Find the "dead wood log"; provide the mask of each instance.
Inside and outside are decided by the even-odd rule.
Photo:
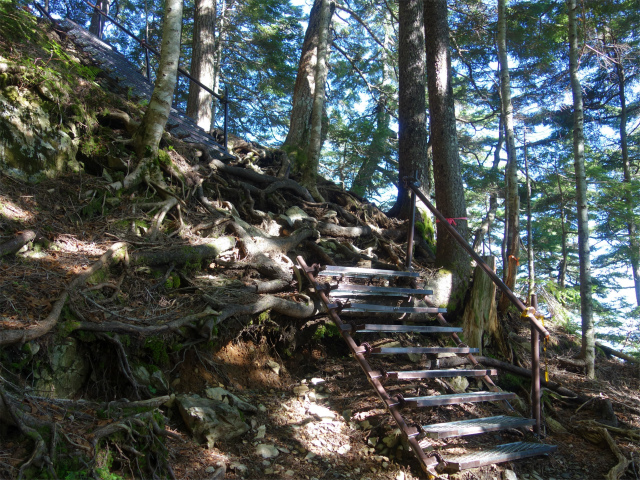
[[[596,340],[595,345],[602,350],[606,355],[610,356],[614,356],[624,360],[628,362],[639,364],[640,363],[640,359],[631,356],[619,351],[613,349]]]
[[[258,173],[248,169],[237,167],[229,166],[218,160],[213,159],[210,164],[210,165],[223,172],[229,174],[242,178],[244,178],[256,183],[265,184],[271,184],[276,182],[280,182],[281,188],[287,189],[292,191],[307,201],[313,202],[314,200],[309,191],[298,183],[292,180],[275,177]]]
[[[110,265],[115,259],[126,257],[126,244],[120,242],[113,245],[88,269],[74,278],[56,301],[50,313],[45,319],[30,326],[24,329],[19,329],[11,330],[6,328],[0,329],[0,345],[7,345],[17,343],[24,343],[35,339],[47,333],[55,326],[57,322],[63,307],[71,291],[82,285],[95,273],[106,266]]]
[[[193,265],[198,264],[207,259],[213,259],[221,254],[234,248],[236,239],[228,235],[214,239],[207,239],[207,242],[199,245],[186,245],[179,247],[173,247],[168,249],[152,250],[144,250],[133,252],[130,256],[130,265],[146,265],[150,266],[165,265],[174,263],[178,266],[183,266],[187,264]]]
[[[16,253],[25,245],[29,242],[35,239],[36,235],[35,231],[28,230],[26,231],[20,232],[12,239],[0,245],[0,258],[7,255],[12,255]]]

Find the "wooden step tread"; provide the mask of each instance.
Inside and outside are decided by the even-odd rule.
[[[373,354],[389,355],[400,354],[441,354],[439,353],[448,354],[461,354],[478,353],[479,349],[477,348],[461,347],[376,347],[371,349],[370,353]]]
[[[334,297],[365,296],[390,296],[399,297],[421,295],[433,295],[433,290],[392,287],[386,287],[363,285],[358,285],[340,284],[338,287],[330,292],[330,296]]]
[[[447,463],[447,471],[452,472],[498,463],[551,453],[557,450],[557,446],[528,442],[514,442],[516,443],[505,444],[463,455],[449,457],[445,455],[444,457]]]
[[[433,370],[422,370],[400,371],[394,371],[386,372],[387,378],[394,379],[408,379],[431,378],[460,377],[479,377],[487,375],[497,375],[497,370],[467,370],[459,369],[441,370],[435,369]]]
[[[371,324],[362,324],[358,325],[344,324],[340,326],[343,331],[349,331],[353,333],[391,332],[404,332],[427,333],[453,333],[462,332],[462,328],[453,327],[431,326],[407,325],[393,325]]]
[[[399,271],[376,269],[354,267],[334,266],[326,266],[317,274],[321,276],[342,276],[346,277],[363,278],[377,277],[384,278],[404,277],[419,278],[420,274],[416,272]]]
[[[513,393],[507,392],[482,392],[476,392],[457,394],[449,394],[436,396],[414,397],[409,397],[404,399],[406,407],[423,407],[447,405],[466,403],[473,403],[487,401],[511,400],[517,396]]]
[[[344,312],[371,312],[394,313],[402,314],[407,313],[446,313],[446,308],[428,307],[408,307],[390,306],[371,304],[355,303],[341,309]]]
[[[421,428],[427,437],[437,439],[462,436],[502,430],[513,428],[520,428],[535,425],[535,419],[501,415],[492,417],[480,418],[437,424],[422,426]]]

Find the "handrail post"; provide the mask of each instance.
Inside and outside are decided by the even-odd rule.
[[[541,435],[541,412],[540,377],[540,356],[539,331],[531,323],[531,344],[532,360],[531,364],[532,372],[531,399],[532,411],[532,415],[536,422],[535,428],[535,432],[537,435]],[[531,306],[537,310],[537,294],[531,294]]]
[[[228,86],[225,85],[224,102],[224,124],[223,128],[224,134],[223,146],[225,150],[228,150],[228,94]]]
[[[416,196],[415,192],[411,188],[411,197],[410,218],[408,235],[407,242],[406,265],[406,269],[411,272],[412,269],[412,262],[415,227],[416,201]],[[417,183],[418,171],[415,172],[416,181]]]

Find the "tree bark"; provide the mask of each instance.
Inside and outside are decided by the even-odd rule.
[[[320,0],[319,25],[317,55],[317,61],[314,76],[315,87],[312,104],[311,127],[308,146],[306,152],[306,163],[301,166],[302,179],[300,183],[308,188],[313,197],[318,201],[324,201],[317,189],[316,182],[322,145],[324,139],[322,134],[326,95],[325,88],[328,72],[327,63],[331,18],[333,11],[329,4],[329,0]]]
[[[410,217],[411,207],[409,191],[404,185],[404,177],[414,178],[417,171],[421,174],[426,170],[427,154],[427,143],[425,93],[425,30],[424,13],[426,7],[421,0],[406,0],[399,3],[398,63],[399,81],[398,132],[399,139],[398,150],[399,169],[398,194],[396,204],[387,214],[405,219]],[[424,192],[428,197],[431,193],[422,186]]]
[[[309,16],[309,21],[304,40],[294,89],[289,130],[282,148],[292,156],[295,171],[302,174],[304,186],[311,189],[315,188],[315,181],[313,185],[304,184],[311,179],[315,180],[317,169],[310,163],[316,160],[309,158],[312,131],[315,131],[314,148],[316,148],[319,140],[321,146],[324,135],[322,131],[322,119],[324,108],[324,88],[326,80],[326,64],[330,23],[335,6],[327,0],[315,0]],[[322,112],[315,108],[315,113],[320,116],[320,130],[314,120],[314,108],[319,107],[322,102]]]
[[[191,75],[203,84],[213,89],[214,85],[215,39],[216,5],[215,0],[196,0],[194,19],[194,29],[192,47]],[[192,82],[189,86],[189,93],[187,101],[187,115],[194,119],[197,125],[207,131],[211,128],[212,120],[212,95]]]
[[[431,0],[424,3],[424,12],[426,36],[427,68],[431,138],[436,206],[446,218],[455,218],[456,228],[464,238],[468,238],[468,226],[466,218],[466,204],[460,168],[454,101],[451,80],[451,70],[449,48],[449,32],[447,20],[447,0]],[[444,226],[437,224],[436,266],[443,267],[451,272],[453,289],[449,298],[461,301],[467,285],[470,269],[470,262],[464,249],[451,239]],[[456,306],[447,302],[450,308]]]
[[[508,356],[510,352],[503,339],[501,330],[497,315],[496,298],[496,286],[489,277],[480,267],[476,267],[469,301],[466,306],[463,317],[463,325],[465,342],[471,347],[479,349],[479,355],[483,354],[484,343],[488,343],[488,335],[494,344],[496,344],[503,355]],[[483,259],[491,268],[495,268],[496,257],[492,256],[484,256]]]
[[[103,30],[105,21],[105,17],[99,13],[95,8],[91,18],[90,28],[89,26],[89,32],[102,39],[103,35]],[[95,4],[98,9],[106,14],[109,14],[109,0],[96,0]]]
[[[626,217],[627,229],[629,237],[629,258],[632,268],[633,279],[637,306],[640,306],[640,240],[638,236],[634,212],[634,208],[636,204],[633,199],[633,195],[630,189],[632,181],[631,164],[629,156],[627,132],[626,126],[627,120],[627,110],[625,88],[625,73],[624,69],[622,55],[618,52],[616,64],[616,70],[618,78],[619,92],[618,92],[621,110],[620,117],[620,125],[619,129],[623,167],[623,182],[625,183],[624,198],[626,206]]]
[[[135,152],[140,160],[145,157],[156,158],[160,141],[170,112],[173,94],[176,82],[180,50],[183,0],[166,0],[164,20],[162,36],[161,55],[157,76],[151,100],[140,125],[133,137]]]
[[[518,192],[517,169],[517,160],[514,135],[513,108],[511,100],[510,77],[506,44],[506,0],[498,0],[498,33],[497,38],[500,74],[501,104],[503,115],[508,160],[505,175],[505,226],[504,241],[506,245],[503,261],[503,280],[509,289],[514,290],[519,260],[519,209],[520,205]],[[508,297],[503,292],[499,305],[499,310],[504,312],[510,304]]]
[[[578,75],[579,52],[576,17],[576,0],[567,0],[570,51],[569,56],[570,73],[574,111],[573,142],[574,164],[576,179],[576,191],[578,238],[578,249],[580,269],[580,283],[582,334],[582,347],[580,355],[585,361],[586,374],[588,378],[595,378],[595,347],[590,254],[586,173],[585,166],[584,114],[581,85]]]
[[[532,294],[535,293],[535,269],[533,243],[532,223],[531,188],[531,182],[529,174],[529,167],[527,154],[526,133],[525,134],[524,157],[527,195],[526,199],[527,203],[526,209],[527,217],[527,251],[528,273],[528,293],[527,298],[530,299]]]

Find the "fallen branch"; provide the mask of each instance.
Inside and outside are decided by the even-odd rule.
[[[595,342],[596,347],[600,348],[608,356],[614,356],[622,359],[628,362],[637,364],[640,363],[640,359],[631,356],[619,351],[613,349],[605,345],[598,341]]]
[[[16,253],[25,245],[36,237],[36,233],[30,230],[18,233],[14,238],[0,245],[0,258],[7,255],[12,255]]]

